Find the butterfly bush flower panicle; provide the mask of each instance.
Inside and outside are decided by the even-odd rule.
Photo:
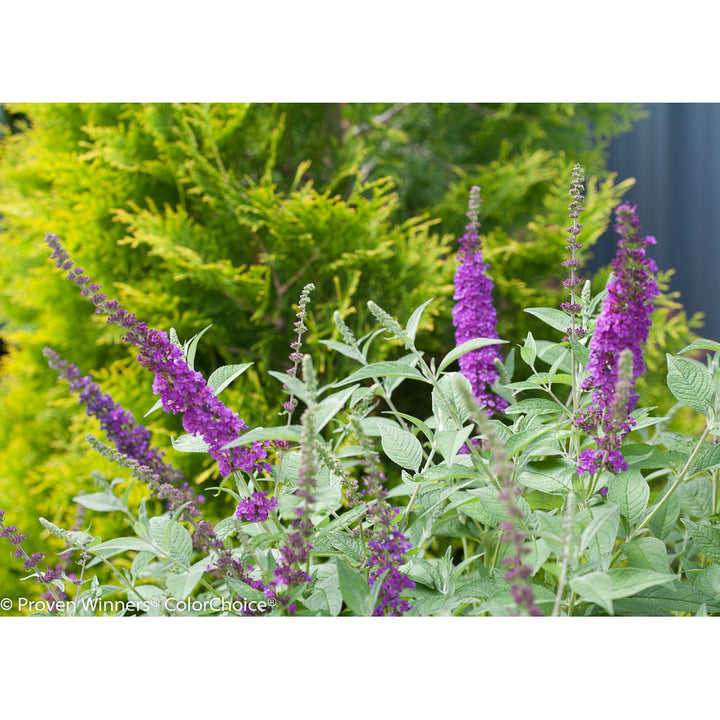
[[[398,568],[405,563],[405,555],[413,547],[404,534],[399,530],[395,520],[399,511],[387,502],[385,488],[387,481],[381,469],[379,459],[357,416],[353,414],[350,418],[351,424],[360,444],[366,453],[361,462],[365,469],[360,482],[349,496],[350,504],[364,503],[368,506],[367,519],[370,524],[367,544],[371,554],[366,562],[369,569],[368,581],[371,588],[382,578],[382,583],[378,595],[378,603],[373,612],[373,616],[400,616],[411,610],[412,606],[400,595],[404,589],[414,589],[417,585]]]
[[[55,234],[46,234],[45,241],[52,251],[51,256],[62,269],[69,269],[66,277],[81,288],[81,294],[86,295],[96,307],[96,313],[106,315],[109,323],[125,329],[124,341],[140,349],[137,358],[141,365],[155,374],[152,390],[160,396],[164,411],[182,415],[183,427],[189,434],[200,435],[208,445],[208,452],[218,463],[221,474],[225,476],[237,469],[248,472],[269,471],[266,448],[258,441],[250,446],[239,446],[225,449],[226,445],[248,429],[246,424],[217,398],[200,373],[192,369],[185,360],[181,349],[172,343],[165,332],[149,328],[115,300],[109,300],[100,292],[101,286],[90,282],[82,268],[72,268],[72,261]]]
[[[51,585],[52,581],[61,577],[62,568],[49,568],[43,571],[39,568],[39,563],[46,555],[41,552],[28,553],[23,546],[23,542],[28,538],[15,525],[5,525],[5,511],[0,508],[0,537],[5,538],[13,548],[13,557],[18,560],[22,560],[24,573],[33,573],[35,581],[46,588],[42,597],[48,600],[51,613],[55,611],[57,603],[67,597],[56,587]]]
[[[481,201],[479,187],[473,186],[471,190],[467,215],[470,221],[463,236],[459,241],[458,262],[454,280],[455,291],[453,297],[456,302],[452,313],[457,346],[474,338],[498,338],[496,327],[497,318],[492,299],[493,282],[487,274],[490,264],[484,263],[479,240],[479,223],[478,218]],[[459,358],[460,371],[470,381],[475,397],[489,415],[506,409],[508,402],[491,392],[488,388],[499,379],[494,360],[501,358],[497,346],[492,345],[468,352]]]
[[[573,169],[570,192],[571,198],[569,205],[569,216],[574,223],[566,229],[569,235],[567,242],[566,249],[570,251],[570,258],[560,264],[569,270],[569,277],[561,284],[570,290],[570,302],[561,303],[561,308],[571,316],[571,326],[567,328],[565,340],[570,336],[577,338],[586,334],[580,323],[580,313],[583,306],[577,301],[575,287],[584,281],[576,275],[576,271],[583,265],[577,256],[577,251],[584,246],[576,240],[583,227],[578,219],[584,208],[581,204],[584,199],[584,171],[581,165],[576,163]]]
[[[635,423],[628,410],[631,403],[634,384],[633,373],[633,355],[629,349],[624,349],[620,354],[618,363],[617,384],[610,404],[604,411],[601,421],[601,431],[596,440],[597,449],[586,449],[581,452],[578,467],[578,474],[587,473],[591,475],[599,472],[605,467],[616,473],[628,470],[628,466],[620,450],[622,440],[630,431]]]
[[[633,422],[630,416],[637,404],[638,395],[634,393],[635,380],[645,372],[643,348],[648,339],[654,298],[660,293],[653,273],[657,270],[656,263],[646,255],[646,248],[657,242],[653,236],[643,236],[635,206],[624,203],[617,208],[615,229],[620,236],[616,257],[612,264],[613,272],[589,348],[588,375],[582,389],[592,392],[591,403],[577,423],[584,430],[599,437],[597,450],[585,450],[578,469],[579,474],[597,472],[604,463],[615,472],[627,468],[618,449],[622,438],[631,429]],[[620,377],[619,360],[624,350],[629,353],[632,361],[627,360],[627,377]],[[621,438],[610,442],[607,437]]]
[[[513,614],[525,614],[529,616],[543,616],[536,603],[531,583],[532,568],[524,562],[523,558],[530,550],[525,541],[528,536],[522,526],[525,516],[517,500],[522,495],[513,478],[515,468],[506,451],[505,444],[491,421],[476,405],[471,416],[486,439],[492,453],[494,471],[499,483],[498,497],[506,510],[508,519],[500,524],[501,540],[510,544],[511,552],[502,561],[507,568],[504,578],[511,583],[510,591],[516,608]],[[469,396],[469,390],[461,389],[470,407],[474,404]]]
[[[274,572],[274,581],[276,585],[288,587],[310,582],[311,578],[307,571],[312,546],[309,542],[314,530],[311,520],[311,514],[315,499],[314,493],[318,468],[317,455],[315,447],[315,421],[313,408],[308,406],[301,418],[300,465],[297,483],[296,495],[301,501],[295,509],[295,517],[291,524],[292,530],[288,535],[286,544],[281,548],[278,562]]]
[[[298,304],[297,319],[293,326],[296,332],[296,338],[290,345],[292,351],[289,358],[292,363],[291,367],[286,372],[293,377],[296,377],[298,368],[302,362],[303,356],[301,352],[303,335],[307,331],[307,327],[304,322],[307,316],[307,306],[310,301],[310,294],[315,288],[314,283],[309,283],[303,287]],[[297,406],[297,400],[292,394],[290,399],[282,404],[288,415],[288,424],[290,421],[290,417]],[[283,386],[285,390],[289,390],[288,386]]]

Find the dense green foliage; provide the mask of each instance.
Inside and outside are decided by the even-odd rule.
[[[492,266],[501,337],[519,339],[539,322],[525,315],[523,307],[558,305],[567,203],[567,168],[579,158],[589,174],[584,240],[588,248],[600,236],[628,183],[615,184],[604,168],[604,151],[611,136],[628,128],[639,115],[637,107],[600,105],[119,105],[85,105],[33,105],[6,109],[14,132],[0,136],[0,251],[0,322],[10,350],[0,366],[4,409],[0,421],[0,492],[4,506],[13,506],[17,522],[32,532],[37,512],[58,521],[67,516],[69,498],[86,485],[95,458],[88,458],[81,437],[95,426],[56,383],[40,352],[46,344],[100,379],[116,399],[140,418],[153,403],[148,381],[114,330],[89,319],[86,306],[49,267],[43,234],[55,231],[95,280],[151,326],[175,330],[185,340],[211,323],[197,367],[206,373],[219,365],[252,361],[256,365],[236,383],[227,401],[249,423],[274,424],[282,396],[280,387],[266,382],[266,371],[286,369],[295,302],[304,283],[315,283],[306,345],[317,348],[320,338],[339,338],[331,317],[336,308],[352,327],[367,328],[369,298],[405,317],[426,298],[434,297],[420,329],[435,329],[424,350],[442,356],[454,343],[451,323],[454,239],[462,231],[468,189],[473,183],[483,187],[484,254]],[[678,349],[692,338],[684,312],[665,301],[664,320],[651,343],[649,367],[663,368],[665,349]],[[176,420],[152,415],[148,422],[164,447],[179,428]],[[196,455],[175,459],[191,477],[208,478],[213,465]],[[329,382],[347,373],[351,362],[337,354],[317,368]],[[379,355],[389,350],[387,341],[375,344]],[[1,556],[0,574],[9,560]]]

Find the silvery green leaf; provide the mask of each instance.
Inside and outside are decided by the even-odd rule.
[[[388,457],[400,467],[418,472],[422,459],[422,446],[415,436],[411,433],[402,429],[394,427],[390,425],[380,425],[381,441],[383,450]]]
[[[171,436],[171,442],[174,449],[180,452],[205,453],[207,452],[209,447],[203,438],[197,434],[192,435],[188,434],[180,435],[177,439]]]
[[[703,415],[707,415],[708,411],[714,404],[716,400],[714,390],[713,379],[707,367],[697,361],[687,358],[674,357],[667,353],[667,363],[668,367],[667,384],[672,393],[679,402],[690,407]]]
[[[485,347],[493,345],[505,344],[508,341],[492,338],[476,338],[467,341],[456,347],[444,356],[438,367],[438,372],[442,372],[446,367],[466,353]]]
[[[211,374],[207,382],[208,386],[213,388],[216,397],[237,378],[245,372],[254,363],[243,363],[245,364],[228,365],[220,367]]]

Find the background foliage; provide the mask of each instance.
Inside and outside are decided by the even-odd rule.
[[[536,323],[521,308],[560,303],[569,166],[581,160],[589,177],[583,238],[587,248],[604,232],[611,212],[629,183],[616,183],[605,167],[605,150],[610,139],[640,117],[636,106],[547,104],[459,105],[202,105],[40,104],[5,108],[0,146],[0,252],[0,321],[9,350],[0,367],[4,411],[0,420],[0,497],[18,525],[35,540],[38,513],[60,523],[73,495],[90,485],[89,472],[99,464],[81,438],[95,427],[48,369],[40,351],[48,344],[95,376],[112,395],[140,419],[153,404],[149,381],[112,329],[98,323],[50,265],[42,236],[54,231],[91,276],[152,327],[175,328],[183,340],[210,324],[196,366],[206,375],[218,365],[254,361],[255,365],[227,391],[226,401],[250,424],[276,424],[281,399],[277,385],[264,382],[267,369],[286,369],[295,301],[305,283],[315,283],[306,346],[337,335],[331,318],[335,308],[361,334],[370,327],[365,301],[372,299],[401,318],[432,296],[421,330],[436,330],[424,345],[428,353],[444,354],[454,343],[451,317],[454,240],[463,230],[469,187],[479,183],[486,199],[481,213],[484,249],[495,284],[500,336],[518,343]],[[664,355],[685,345],[693,337],[683,310],[666,294],[650,342],[648,385],[663,383]],[[214,472],[201,457],[169,453],[170,460],[198,482]],[[180,433],[172,418],[153,416],[145,420],[157,434]],[[328,382],[349,370],[337,353],[334,366],[319,367]],[[0,574],[18,577],[11,558],[1,555]]]

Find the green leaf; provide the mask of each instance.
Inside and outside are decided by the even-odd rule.
[[[300,442],[300,436],[301,426],[297,425],[284,426],[264,427],[255,428],[245,433],[239,438],[225,445],[224,448],[229,448],[257,442],[276,440],[284,440],[292,442]]]
[[[183,348],[183,353],[188,364],[194,370],[194,362],[197,348],[200,338],[213,326],[211,324],[198,333],[185,344]]]
[[[351,386],[342,390],[327,397],[315,407],[315,422],[316,432],[320,432],[327,424],[343,407],[349,398],[357,388],[357,386]]]
[[[303,604],[310,610],[319,612],[324,615],[334,617],[338,615],[342,607],[343,598],[339,585],[339,577],[337,565],[333,563],[325,563],[315,568],[312,572],[313,582],[312,586],[313,590],[311,595],[303,600]]]
[[[720,564],[720,527],[710,525],[707,523],[699,523],[686,519],[681,520],[690,534],[698,549],[708,559],[715,563]]]
[[[692,359],[675,357],[667,354],[668,375],[667,380],[668,387],[679,402],[705,415],[715,402],[715,397],[712,377],[708,369],[702,364]]]
[[[707,607],[707,611],[716,613],[720,611],[720,607],[717,603],[713,603],[713,597],[701,592],[696,588],[686,583],[675,580],[669,583],[646,589],[629,598],[618,599],[615,603],[616,611],[630,614],[646,616],[670,615],[680,612],[695,614],[704,603]]]
[[[571,319],[568,314],[560,310],[552,308],[526,308],[525,311],[541,320],[551,327],[563,333],[567,333],[567,328],[571,326]]]
[[[147,417],[154,412],[162,407],[162,400],[158,399],[152,407],[145,413],[143,417]]]
[[[425,308],[434,300],[431,298],[425,302],[414,311],[408,320],[405,331],[411,342],[414,342],[416,336],[418,325]]]
[[[627,519],[631,526],[640,520],[644,515],[650,495],[650,490],[648,484],[639,470],[630,470],[616,474],[610,482],[608,488],[608,499],[619,506],[621,515]]]
[[[359,572],[351,567],[342,560],[338,558],[336,562],[338,573],[339,586],[344,602],[355,615],[362,616],[366,616],[367,614],[370,595],[370,590],[367,579]]]
[[[364,379],[390,377],[398,377],[415,379],[428,382],[422,374],[417,369],[406,363],[398,361],[387,361],[370,364],[356,371],[344,380],[334,383],[335,388],[336,387],[352,384]]]
[[[502,344],[504,344],[508,341],[492,338],[474,338],[463,343],[452,350],[443,358],[438,367],[438,372],[442,372],[446,367],[463,355],[469,352],[488,346]]]
[[[206,453],[209,447],[200,434],[185,434],[180,436],[176,439],[171,436],[171,442],[174,449],[180,452],[201,453]]]
[[[356,348],[343,342],[331,340],[321,340],[319,341],[333,350],[359,362],[364,365],[368,363],[360,351]]]
[[[125,509],[119,498],[111,492],[106,491],[83,494],[74,497],[73,501],[82,506],[94,511],[102,512],[121,511]]]
[[[551,424],[538,427],[535,426],[511,435],[506,442],[506,451],[510,457],[514,457],[521,451],[527,447],[541,440],[544,442],[554,441],[568,437],[573,433],[561,430]]]
[[[170,552],[170,557],[185,566],[189,565],[192,557],[193,548],[192,547],[192,539],[189,531],[177,522],[172,522],[170,525],[169,541],[167,546]]]
[[[698,473],[711,470],[720,467],[720,445],[713,442],[707,442],[700,448],[691,465],[688,471],[688,476],[690,477]]]
[[[569,343],[576,358],[583,368],[586,366],[589,360],[589,352],[588,348],[579,342],[575,337],[569,336]]]
[[[169,557],[184,565],[189,565],[192,554],[192,540],[190,534],[182,525],[166,516],[150,517],[150,534],[155,545],[167,553]]]
[[[566,412],[565,408],[552,400],[541,398],[530,398],[509,406],[505,409],[505,414],[510,415],[526,414],[531,415],[535,415],[562,412]]]
[[[571,578],[569,584],[572,590],[584,601],[595,603],[607,611],[610,615],[614,615],[612,592],[613,594],[612,582],[610,577],[607,572],[603,572],[595,571],[579,576]]]
[[[669,569],[669,560],[666,545],[662,540],[654,537],[641,537],[629,542],[624,543],[621,547],[622,552],[632,567],[652,570],[661,573],[667,573]]]
[[[192,592],[195,588],[200,580],[207,565],[207,559],[203,559],[202,561],[195,564],[188,571],[166,577],[166,586],[171,595],[171,597],[177,601],[185,600]]]
[[[383,424],[380,428],[382,448],[386,455],[400,467],[418,472],[422,459],[422,446],[413,434],[397,427]]]
[[[458,431],[453,429],[441,431],[435,434],[435,441],[438,449],[446,461],[452,461],[466,442],[475,428],[471,424]]]
[[[676,581],[677,577],[666,572],[663,573],[648,569],[629,567],[610,570],[609,575],[612,586],[612,596],[613,600],[634,595],[643,590],[650,587],[667,584]]]
[[[572,478],[574,473],[573,469],[563,467],[559,467],[552,471],[544,472],[533,470],[525,470],[520,473],[517,479],[518,484],[531,489],[537,490],[541,492],[556,495],[567,495],[572,488]]]
[[[88,547],[88,551],[99,557],[107,557],[125,551],[145,551],[150,552],[154,555],[156,554],[155,550],[151,544],[136,537],[122,537],[115,538],[97,545]]]
[[[310,403],[310,399],[307,386],[302,380],[289,374],[275,371],[268,371],[267,374],[275,378],[288,388],[288,392],[306,404]]]
[[[679,351],[679,355],[697,350],[710,350],[720,352],[720,343],[715,341],[703,338],[699,338],[686,347]]]
[[[362,561],[363,551],[363,539],[351,537],[347,532],[336,532],[330,536],[329,540],[332,547],[342,553],[350,561],[359,565]]]
[[[677,493],[682,512],[687,515],[699,519],[708,519],[712,513],[713,503],[713,483],[709,478],[703,477],[697,477],[684,483],[678,488]]]
[[[720,565],[711,564],[699,573],[694,583],[695,587],[702,592],[714,598],[716,601],[720,600]]]
[[[452,372],[444,375],[438,382],[438,387],[432,390],[432,403],[433,413],[443,428],[447,429],[451,426],[459,430],[474,411],[475,404],[472,400],[472,388],[469,381],[460,373]],[[457,418],[457,422],[453,417],[453,413]]]
[[[229,386],[234,380],[245,372],[254,363],[243,363],[245,364],[227,365],[219,368],[211,374],[207,382],[208,386],[213,388],[215,396],[219,395],[222,390]]]
[[[610,503],[591,508],[590,512],[593,517],[586,527],[581,538],[581,551],[585,551],[589,564],[598,565],[603,570],[608,570],[612,552],[619,527],[620,512],[617,505]]]
[[[680,504],[677,496],[674,492],[664,501],[662,506],[657,511],[649,521],[650,528],[656,538],[664,539],[675,525],[680,514]],[[653,508],[663,499],[672,483],[669,480],[662,494],[657,500]]]
[[[459,511],[465,515],[484,525],[496,528],[503,522],[508,520],[509,516],[505,506],[498,496],[497,490],[487,487],[476,491],[471,491],[467,494],[478,498],[473,501],[467,502],[459,506]],[[521,496],[514,500],[527,518],[530,514],[530,507]]]

